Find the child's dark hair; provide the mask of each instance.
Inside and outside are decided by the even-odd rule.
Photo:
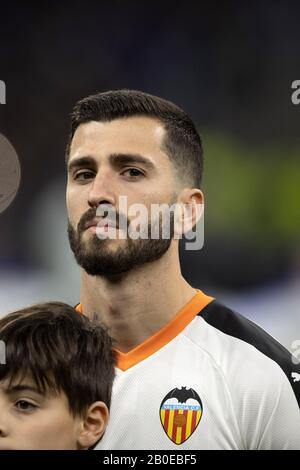
[[[0,365],[0,380],[8,379],[10,383],[22,381],[27,375],[33,379],[38,389],[43,393],[50,391],[56,393],[63,391],[68,399],[70,411],[74,416],[83,414],[94,401],[102,401],[110,407],[115,360],[111,339],[105,330],[99,323],[93,322],[70,306],[60,302],[49,302],[35,305],[12,313],[0,319],[0,339],[5,345],[5,364]]]

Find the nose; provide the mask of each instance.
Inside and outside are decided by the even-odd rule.
[[[0,438],[3,438],[7,436],[7,433],[5,429],[0,425]]]
[[[89,206],[93,208],[97,208],[100,204],[105,203],[111,204],[116,207],[116,192],[114,189],[113,178],[111,172],[103,170],[100,170],[95,177],[92,185],[88,195],[88,202]]]
[[[6,437],[8,434],[8,428],[5,416],[5,412],[4,411],[3,406],[0,406],[0,439]]]

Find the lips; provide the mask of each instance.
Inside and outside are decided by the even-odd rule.
[[[96,227],[101,228],[108,227],[117,228],[113,221],[109,219],[106,217],[107,218],[98,219],[94,219],[86,224],[86,229],[90,228],[91,227]]]

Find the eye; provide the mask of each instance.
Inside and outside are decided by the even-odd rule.
[[[75,174],[74,176],[74,180],[79,181],[86,181],[90,179],[91,178],[93,178],[94,174],[92,171],[84,170],[85,171],[80,171]]]
[[[144,176],[144,173],[140,170],[136,168],[129,168],[122,172],[123,175],[127,173],[127,174],[129,177],[130,178],[136,178],[140,176]]]
[[[23,400],[19,400],[15,403],[15,407],[20,411],[31,411],[37,408],[37,406],[30,402],[26,400],[22,399]]]

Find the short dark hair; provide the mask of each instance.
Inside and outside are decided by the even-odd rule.
[[[74,415],[83,415],[91,404],[98,400],[103,402],[110,408],[112,386],[114,375],[115,356],[112,347],[112,341],[108,334],[100,324],[90,320],[65,303],[57,302],[48,302],[39,304],[11,313],[0,319],[0,338],[5,344],[5,364],[0,365],[0,380],[8,379],[10,384],[17,380],[22,380],[28,375],[33,379],[39,391],[44,394],[48,389],[55,393],[64,392],[68,398],[70,412]]]
[[[66,161],[68,161],[71,144],[74,134],[79,125],[93,120],[101,122],[136,116],[144,116],[157,119],[162,123],[166,131],[166,135],[163,143],[162,150],[166,152],[170,159],[174,164],[179,178],[183,183],[193,187],[200,187],[203,169],[203,152],[201,140],[193,122],[186,112],[171,102],[161,98],[144,92],[134,90],[122,89],[98,93],[87,97],[77,102],[71,114],[71,128],[66,151]]]

